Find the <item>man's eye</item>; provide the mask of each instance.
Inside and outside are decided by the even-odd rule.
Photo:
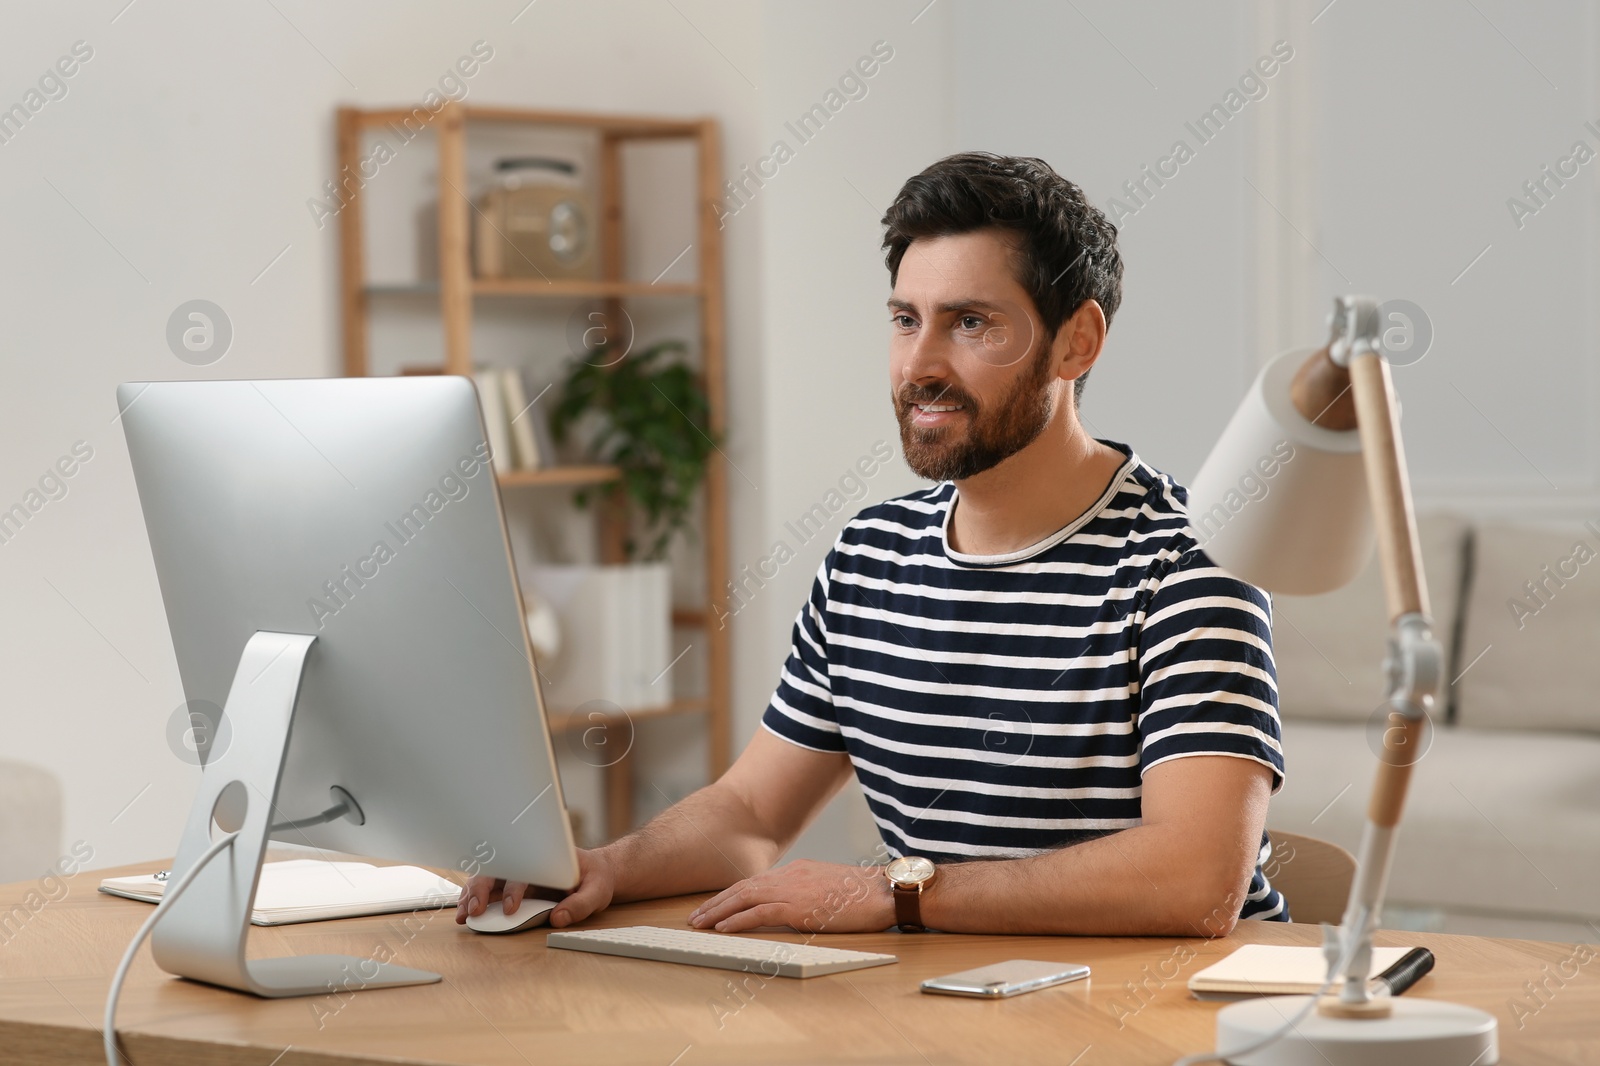
[[[964,315],[959,319],[963,324],[963,328],[970,329],[976,329],[980,327],[984,321],[980,316],[972,315]],[[972,323],[967,326],[966,323]]]
[[[891,320],[893,324],[901,328],[910,328],[908,324],[912,324],[912,319],[907,315],[901,314],[893,316]]]

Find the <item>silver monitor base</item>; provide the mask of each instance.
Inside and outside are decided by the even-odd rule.
[[[328,955],[246,960],[245,947],[258,879],[273,824],[290,821],[276,810],[276,799],[306,658],[316,638],[310,635],[257,631],[245,645],[223,712],[232,730],[232,743],[208,760],[173,865],[174,880],[190,868],[212,842],[213,821],[222,832],[238,832],[233,844],[219,853],[172,904],[151,932],[152,952],[160,968],[183,977],[270,998],[317,995],[441,981],[441,975],[361,957]]]
[[[1496,1018],[1484,1011],[1446,1002],[1401,997],[1393,998],[1389,1017],[1360,1019],[1328,1017],[1315,1010],[1287,1034],[1253,1054],[1226,1058],[1233,1066],[1492,1066],[1499,1062]],[[1305,1006],[1308,996],[1273,996],[1229,1005],[1218,1012],[1217,1047],[1219,1052],[1252,1044],[1279,1028]]]
[[[250,986],[228,985],[266,998],[280,998],[350,992],[376,988],[435,983],[442,979],[440,974],[354,956],[330,955],[313,955],[250,960],[246,964]]]

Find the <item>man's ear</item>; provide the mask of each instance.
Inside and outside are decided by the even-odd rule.
[[[1091,298],[1083,301],[1057,332],[1053,347],[1053,354],[1057,361],[1057,375],[1066,380],[1075,380],[1089,371],[1097,361],[1103,349],[1107,330],[1104,314],[1097,301]]]

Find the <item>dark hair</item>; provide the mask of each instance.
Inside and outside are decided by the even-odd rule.
[[[1028,292],[1042,320],[1048,344],[1061,326],[1088,298],[1098,301],[1108,327],[1120,302],[1123,264],[1116,245],[1117,228],[1085,196],[1080,187],[1060,176],[1042,159],[966,151],[939,160],[906,182],[881,220],[886,227],[883,243],[892,286],[907,248],[915,239],[957,235],[987,228],[1003,229],[1018,236],[1015,279]],[[1075,380],[1074,400],[1081,398],[1088,373]]]

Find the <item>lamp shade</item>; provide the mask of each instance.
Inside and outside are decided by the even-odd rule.
[[[1189,488],[1188,509],[1193,532],[1209,559],[1238,577],[1272,592],[1309,596],[1333,590],[1354,578],[1369,557],[1374,538],[1359,432],[1331,430],[1314,424],[1297,410],[1291,398],[1291,381],[1313,349],[1282,353],[1262,369]]]

